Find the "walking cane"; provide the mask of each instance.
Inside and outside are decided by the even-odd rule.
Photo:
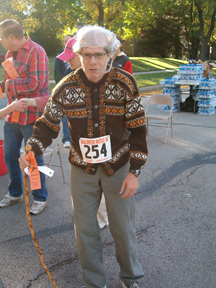
[[[49,271],[47,267],[44,262],[43,258],[42,253],[39,247],[37,238],[36,238],[33,227],[30,215],[30,211],[28,193],[29,193],[28,180],[28,176],[25,172],[24,178],[25,196],[26,211],[26,215],[28,222],[32,238],[33,238],[35,245],[36,248],[39,254],[40,260],[42,265],[49,277],[52,283],[55,288],[58,288]],[[31,151],[32,148],[31,145],[26,145],[25,151],[26,149],[26,156],[30,150]]]

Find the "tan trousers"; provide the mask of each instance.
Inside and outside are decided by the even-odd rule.
[[[101,237],[101,231],[97,219],[97,213],[103,191],[106,202],[110,230],[114,239],[116,252],[116,258],[120,267],[119,277],[128,287],[135,281],[139,282],[139,279],[143,277],[143,271],[141,266],[137,259],[137,244],[135,226],[135,202],[134,197],[126,199],[122,199],[119,193],[123,181],[128,173],[129,168],[129,164],[126,164],[113,175],[108,177],[103,168],[98,167],[95,175],[86,174],[78,167],[71,165],[71,185],[72,203],[74,214],[74,220],[76,239],[76,243],[84,280],[87,288],[103,288],[106,284],[106,279],[103,262],[103,245]]]

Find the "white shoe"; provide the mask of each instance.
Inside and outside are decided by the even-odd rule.
[[[62,145],[66,148],[70,148],[71,144],[69,141],[67,141]]]
[[[39,214],[46,208],[47,204],[46,200],[45,202],[37,201],[35,200],[30,210],[30,213],[34,215],[38,215]]]
[[[97,217],[97,218],[100,229],[104,229],[104,228],[109,226],[109,224],[108,220],[103,218],[99,212],[98,210]]]
[[[133,282],[130,286],[126,286],[122,281],[122,287],[125,288],[139,288],[139,287],[137,282]]]
[[[0,208],[2,208],[7,207],[16,203],[18,203],[22,201],[23,201],[23,195],[22,195],[18,197],[14,197],[9,194],[9,191],[5,196],[0,202]]]
[[[104,193],[102,193],[102,196],[100,204],[98,210],[97,214],[97,218],[100,229],[102,229],[108,226],[109,226],[108,216],[106,206],[105,200]]]

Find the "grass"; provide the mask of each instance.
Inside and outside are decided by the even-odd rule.
[[[55,57],[49,57],[49,78],[50,80],[54,80],[54,65]]]
[[[150,86],[158,85],[160,84],[160,80],[171,77],[177,73],[178,72],[162,72],[160,73],[156,73],[142,74],[134,75],[135,78],[137,82],[139,87],[143,87]]]
[[[49,83],[49,91],[53,91],[51,90],[56,86],[55,82],[53,83]]]
[[[179,67],[179,65],[188,63],[188,61],[169,58],[163,58],[145,57],[130,57],[131,62],[132,60],[133,72],[140,72],[155,71],[169,69],[178,69]]]

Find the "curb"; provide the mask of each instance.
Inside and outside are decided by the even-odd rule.
[[[139,90],[140,92],[149,91],[155,90],[163,88],[163,85],[153,85],[153,86],[139,87]]]

